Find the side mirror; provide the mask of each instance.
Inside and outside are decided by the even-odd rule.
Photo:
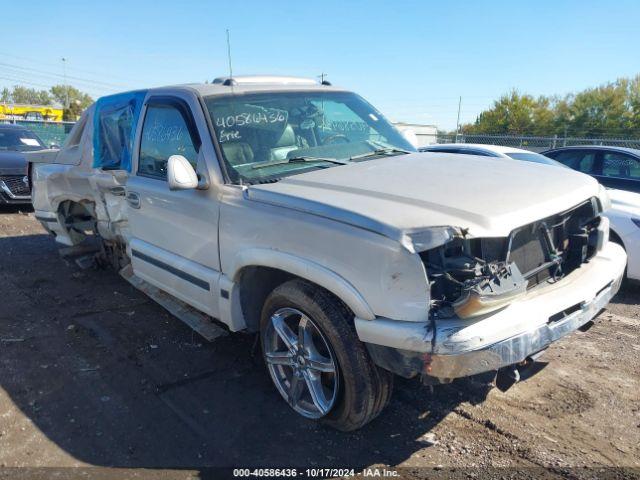
[[[60,145],[55,143],[51,143],[49,146],[50,149],[60,149]]]
[[[181,155],[173,155],[169,157],[167,164],[167,178],[170,191],[171,190],[185,190],[198,188],[198,177],[193,167],[185,157]]]

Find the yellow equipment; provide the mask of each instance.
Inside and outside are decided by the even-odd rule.
[[[45,121],[51,121],[60,122],[63,118],[63,108],[55,106],[16,104],[11,105],[7,104],[0,104],[0,121],[5,120],[22,120]]]

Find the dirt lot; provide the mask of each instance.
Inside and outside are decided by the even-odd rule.
[[[461,469],[472,479],[484,467],[518,467],[535,475],[580,477],[585,473],[575,467],[634,467],[604,472],[619,478],[640,477],[640,290],[627,287],[587,333],[576,333],[548,350],[541,360],[550,364],[536,375],[504,393],[469,380],[431,390],[414,381],[398,381],[392,402],[380,418],[356,433],[344,434],[323,428],[292,413],[276,392],[257,356],[252,355],[254,337],[235,333],[208,343],[109,270],[80,270],[74,263],[61,258],[52,239],[46,235],[32,215],[6,209],[0,213],[0,285],[3,299],[0,308],[0,468],[1,472],[21,472],[10,467],[52,467],[89,466],[199,471],[204,467],[220,466],[267,467],[351,467],[360,470],[373,466],[401,467],[407,477]]]

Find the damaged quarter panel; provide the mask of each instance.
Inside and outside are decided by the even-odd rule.
[[[121,170],[113,170],[109,171],[93,168],[93,123],[95,106],[93,105],[86,110],[69,135],[67,141],[61,150],[48,150],[31,152],[26,156],[33,165],[33,188],[32,201],[36,217],[48,231],[54,234],[57,242],[66,245],[73,245],[82,241],[85,237],[72,227],[69,217],[73,215],[73,209],[85,210],[95,222],[95,228],[103,239],[128,241],[128,225],[124,195],[124,186],[128,177],[128,172]]]
[[[350,307],[358,317],[371,320],[376,316],[412,322],[428,320],[428,288],[424,267],[418,255],[410,253],[397,242],[379,234],[337,221],[279,206],[251,200],[243,188],[230,186],[225,189],[220,215],[220,243],[222,270],[228,277],[235,278],[240,270],[259,258],[260,265],[285,270],[319,284],[336,295]],[[252,255],[256,250],[260,250],[260,255]]]

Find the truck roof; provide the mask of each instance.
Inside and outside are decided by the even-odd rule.
[[[346,91],[345,89],[332,86],[327,82],[321,83],[311,78],[287,76],[255,75],[248,75],[246,76],[222,77],[217,78],[211,83],[201,83],[181,85],[172,87],[172,88],[181,87],[188,88],[196,91],[202,96],[223,95],[227,95],[231,93],[247,93],[273,91]]]
[[[144,94],[148,92],[161,94],[169,90],[183,89],[197,92],[201,96],[207,96],[269,92],[313,91],[324,92],[329,91],[344,92],[349,90],[331,85],[327,82],[321,83],[312,78],[285,76],[255,75],[245,76],[223,77],[216,78],[212,83],[197,83],[170,85],[145,89],[128,91],[100,97],[102,99],[106,99],[129,95]]]

